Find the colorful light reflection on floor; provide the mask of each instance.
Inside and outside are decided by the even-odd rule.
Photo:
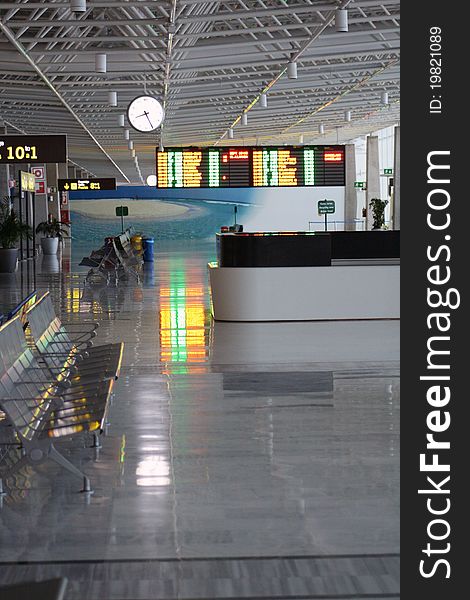
[[[203,285],[186,285],[186,278],[187,274],[192,281],[191,273],[186,271],[183,264],[170,270],[170,286],[161,287],[159,292],[160,300],[159,321],[160,343],[160,360],[164,363],[179,363],[178,373],[194,372],[198,370],[197,365],[204,362],[207,356],[208,318],[205,301],[205,289]],[[200,274],[195,278],[200,280]],[[172,373],[176,372],[173,366]]]

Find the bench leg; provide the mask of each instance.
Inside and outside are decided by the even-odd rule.
[[[51,444],[48,455],[52,460],[72,473],[80,477],[83,481],[83,488],[81,491],[82,493],[91,494],[93,493],[90,482],[89,478],[85,475],[74,465],[70,461],[57,451],[57,449]]]
[[[102,445],[100,441],[99,436],[95,431],[93,434],[93,442],[91,446],[91,448],[99,449],[102,448]]]

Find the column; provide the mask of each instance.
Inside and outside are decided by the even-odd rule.
[[[373,225],[373,219],[372,212],[369,205],[371,199],[376,198],[380,198],[380,182],[379,159],[379,153],[378,136],[367,136],[367,143],[366,168],[366,206],[367,210],[366,227],[367,230],[371,230]]]
[[[394,177],[393,198],[393,229],[398,230],[400,229],[400,127],[399,125],[395,127],[394,134],[394,172],[393,179]]]
[[[345,149],[345,208],[344,212],[345,228],[346,231],[355,231],[356,229],[355,219],[357,218],[357,192],[354,186],[356,179],[356,167],[355,144],[346,144]]]
[[[0,197],[2,198],[5,196],[9,195],[8,180],[10,178],[9,165],[5,165],[1,164],[0,167]],[[3,120],[0,117],[0,134],[7,134],[7,128]]]
[[[68,192],[59,192],[60,212],[60,221],[65,224],[67,224],[70,222],[69,203],[69,196]],[[68,166],[64,163],[60,163],[58,166],[58,179],[68,179]]]
[[[48,204],[48,213],[52,215],[56,219],[60,220],[60,212],[59,195],[57,190],[58,182],[58,163],[47,163],[46,166],[46,174],[47,184],[49,188],[53,188],[55,191],[48,194],[49,201]]]

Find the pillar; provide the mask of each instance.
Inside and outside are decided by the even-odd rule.
[[[355,220],[357,217],[357,192],[354,186],[356,179],[356,167],[355,144],[347,144],[345,147],[345,208],[344,212],[345,228],[346,231],[356,231],[356,225]]]
[[[394,169],[393,208],[393,229],[398,230],[400,229],[400,127],[399,125],[395,127],[394,134]]]
[[[367,211],[366,226],[366,230],[371,230],[373,225],[373,218],[369,203],[372,198],[380,198],[381,191],[380,186],[379,153],[378,136],[367,136],[367,143],[366,166],[366,207]]]
[[[59,192],[60,212],[60,221],[65,224],[67,224],[70,222],[69,203],[69,196],[68,192]],[[69,169],[66,163],[59,163],[58,166],[58,179],[67,179]]]
[[[59,194],[57,190],[58,182],[58,163],[47,163],[46,166],[46,175],[48,188],[53,188],[55,191],[48,194],[48,213],[52,214],[53,217],[60,220],[60,213]]]

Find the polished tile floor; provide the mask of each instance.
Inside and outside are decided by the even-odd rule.
[[[213,244],[197,242],[186,245],[169,243],[158,250],[155,264],[146,266],[142,286],[131,284],[112,289],[83,289],[84,271],[77,266],[78,258],[66,250],[60,260],[42,258],[25,266],[14,276],[0,275],[0,314],[33,289],[50,289],[65,321],[100,320],[99,342],[125,341],[122,375],[116,385],[108,433],[99,452],[65,442],[63,452],[90,476],[96,493],[88,500],[78,493],[79,481],[49,462],[5,478],[7,492],[0,509],[0,584],[66,574],[69,580],[67,600],[112,600],[276,598],[397,598],[399,557],[399,322],[373,322],[232,324],[211,322],[206,263],[214,258]]]

